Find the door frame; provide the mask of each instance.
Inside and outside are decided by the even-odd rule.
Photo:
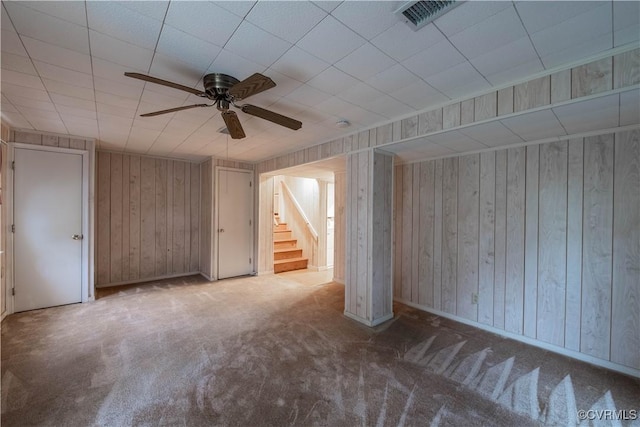
[[[5,232],[7,237],[7,256],[6,260],[7,270],[7,284],[6,288],[7,314],[14,314],[14,299],[13,290],[15,286],[14,270],[15,266],[14,251],[14,235],[10,228],[14,221],[14,170],[12,166],[15,159],[15,149],[24,149],[81,155],[82,159],[82,230],[83,238],[81,244],[81,269],[81,303],[87,302],[94,299],[94,293],[90,291],[94,281],[91,276],[90,251],[93,239],[91,232],[90,203],[89,195],[90,191],[90,154],[88,150],[83,150],[45,146],[10,142],[8,146],[8,152],[9,162],[7,162],[8,169],[6,186],[7,216]]]
[[[218,247],[219,211],[219,203],[220,193],[219,188],[220,182],[219,175],[220,171],[229,171],[249,174],[251,181],[251,201],[250,218],[252,225],[252,239],[251,243],[252,265],[252,274],[256,274],[255,239],[255,232],[256,228],[255,219],[255,175],[252,170],[220,166],[215,166],[214,171],[215,187],[214,210],[214,218],[212,231],[214,234],[213,239],[212,262],[212,275],[216,281],[219,277],[218,271],[219,259]]]

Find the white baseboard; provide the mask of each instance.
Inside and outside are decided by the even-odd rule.
[[[398,298],[394,298],[394,300],[414,308],[477,328],[508,338],[512,339],[537,347],[575,359],[631,376],[640,378],[640,369],[637,369],[621,365],[615,363],[561,347],[524,336],[505,331],[494,327],[476,322],[418,304]]]

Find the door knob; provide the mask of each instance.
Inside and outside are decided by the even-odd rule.
[[[75,240],[81,240],[83,239],[83,235],[81,234],[74,234],[73,236],[72,234],[72,239]]]

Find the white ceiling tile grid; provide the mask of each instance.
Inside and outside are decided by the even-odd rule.
[[[638,45],[640,37],[640,7],[636,1],[557,1],[551,2],[467,1],[414,33],[394,12],[403,1],[217,1],[188,1],[102,2],[22,1],[3,2],[1,11],[2,117],[10,126],[99,138],[100,147],[123,151],[199,159],[210,154],[236,156],[238,160],[257,161],[325,141],[501,85],[523,80],[549,67],[558,67],[617,47]],[[419,140],[403,148],[401,156],[436,156],[547,137],[602,126],[637,123],[637,90],[599,103],[567,106],[478,125],[453,133],[447,132],[433,141]],[[223,121],[215,108],[199,108],[152,117],[138,117],[144,113],[203,102],[201,98],[176,89],[123,76],[126,71],[146,74],[202,90],[206,73],[225,73],[242,80],[257,72],[271,77],[278,86],[250,98],[247,102],[303,121],[302,129],[294,131],[238,111],[247,138],[230,143],[228,154]],[[351,121],[347,131],[334,126],[340,118]]]

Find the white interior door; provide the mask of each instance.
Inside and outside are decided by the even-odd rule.
[[[245,171],[222,169],[218,169],[217,183],[218,205],[218,225],[217,229],[218,237],[218,246],[217,250],[218,260],[218,278],[221,279],[243,275],[250,274],[254,271],[253,264],[253,196],[252,175],[251,171]]]
[[[15,290],[14,312],[80,302],[82,298],[82,204],[83,161],[82,155],[78,154],[15,148],[14,198],[14,286]]]

